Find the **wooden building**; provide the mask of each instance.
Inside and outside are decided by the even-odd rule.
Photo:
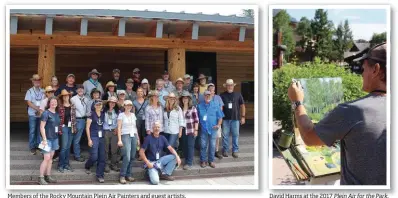
[[[132,70],[137,67],[141,69],[141,77],[149,79],[150,84],[154,84],[156,79],[161,77],[162,72],[167,68],[173,81],[187,73],[193,75],[196,79],[199,73],[206,73],[216,85],[218,94],[224,90],[222,86],[226,79],[231,78],[237,83],[236,91],[242,92],[247,104],[247,119],[254,119],[254,113],[254,19],[245,17],[180,13],[120,10],[46,9],[42,10],[24,9],[10,9],[10,122],[26,122],[28,118],[24,97],[26,92],[32,85],[29,79],[35,72],[43,77],[43,86],[50,84],[51,76],[56,75],[62,85],[67,74],[72,73],[76,74],[76,83],[81,83],[87,79],[88,72],[95,68],[103,74],[100,81],[103,85],[111,78],[113,68],[120,68],[122,78],[132,77]]]
[[[360,63],[353,61],[355,59],[361,57],[369,51],[370,47],[370,43],[366,42],[367,43],[362,43],[354,42],[354,44],[352,48],[346,52],[344,52],[344,62],[347,63],[350,68],[352,72],[359,74],[360,74],[362,69],[362,65],[360,65]]]

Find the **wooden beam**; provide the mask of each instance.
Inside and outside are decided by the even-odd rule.
[[[45,30],[45,34],[48,35],[52,35],[53,27],[53,18],[52,16],[48,16],[46,17]]]
[[[254,42],[250,40],[243,42],[227,40],[223,41],[219,40],[202,40],[180,39],[176,38],[172,39],[166,38],[161,39],[145,37],[127,37],[105,36],[91,36],[53,35],[49,36],[43,35],[38,35],[19,34],[15,35],[10,35],[10,46],[37,46],[41,44],[51,44],[57,46],[65,46],[96,47],[119,47],[142,48],[160,49],[183,48],[190,51],[225,52],[229,51],[242,52],[254,52]]]
[[[118,36],[125,36],[125,31],[126,19],[122,18],[120,20],[119,18],[118,32]]]
[[[169,49],[168,52],[168,71],[170,76],[170,80],[173,82],[178,78],[183,77],[186,72],[185,53],[185,49],[181,48],[175,48],[173,49]]]
[[[242,42],[245,40],[246,27],[242,26],[240,28],[239,37],[239,41]]]
[[[51,77],[56,74],[55,73],[55,46],[50,44],[41,44],[43,45],[39,45],[38,62],[38,74],[42,77],[43,81],[42,80],[43,86],[47,86],[51,84]]]
[[[192,28],[192,40],[198,40],[199,32],[199,24],[197,23],[193,23]]]
[[[156,30],[156,38],[162,38],[163,36],[163,22],[161,21],[157,21]]]
[[[18,26],[18,17],[16,16],[11,16],[10,27],[10,34],[17,34]]]
[[[88,19],[86,18],[82,18],[81,21],[80,31],[80,35],[85,36],[87,36],[88,24]]]

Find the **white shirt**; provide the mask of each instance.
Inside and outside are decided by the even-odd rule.
[[[128,118],[124,112],[122,113],[120,113],[118,117],[118,120],[122,120],[121,133],[123,135],[127,135],[133,133],[133,134],[137,134],[136,119],[137,121],[136,115],[135,117],[134,113],[130,113],[130,117],[129,115]]]
[[[178,109],[178,111],[174,109],[170,112],[170,117],[168,117],[168,114],[165,110],[164,114],[163,119],[164,117],[164,133],[173,134],[178,134],[179,132],[179,127],[185,127],[185,119],[184,119],[182,110],[179,106]]]
[[[83,95],[83,97],[78,96],[80,95],[76,95],[71,98],[71,102],[76,108],[76,117],[83,117],[87,115],[87,107],[89,104],[89,99]]]

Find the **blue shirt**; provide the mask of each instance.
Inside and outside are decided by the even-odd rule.
[[[42,121],[46,122],[45,129],[46,138],[50,140],[53,140],[58,138],[58,129],[57,131],[55,130],[60,124],[60,118],[58,113],[53,113],[48,110],[45,110],[41,116],[41,121]]]
[[[90,127],[90,136],[93,137],[99,137],[98,134],[99,131],[102,131],[102,137],[104,137],[103,126],[103,125],[105,121],[105,113],[103,112],[102,111],[100,117],[98,117],[96,112],[94,111],[93,110],[89,118],[92,120]]]
[[[30,101],[34,105],[38,107],[40,107],[41,100],[42,100],[45,98],[44,89],[40,88],[36,89],[33,87],[26,92],[25,99],[25,101]],[[39,117],[35,115],[37,114],[35,113],[39,113],[38,112],[29,106],[28,107],[28,115],[30,116],[34,116]]]
[[[158,161],[156,159],[156,153],[159,152],[159,158],[161,158],[164,154],[163,150],[165,150],[169,145],[168,141],[167,140],[163,135],[159,135],[159,137],[157,138],[152,135],[148,135],[145,139],[143,144],[142,144],[141,148],[145,150],[145,154],[147,159],[152,162],[154,161]]]
[[[136,111],[135,114],[137,118],[137,120],[145,120],[145,110],[148,104],[149,104],[148,100],[144,100],[144,102],[142,104],[140,103],[136,100],[134,100],[133,103],[135,110]]]
[[[77,95],[77,92],[76,85],[72,86],[74,87],[70,87],[65,84],[63,85],[62,85],[55,91],[54,95],[57,96],[60,94],[63,89],[67,90],[70,94],[71,92],[73,97],[74,96]]]
[[[103,129],[106,130],[112,130],[117,128],[117,120],[118,114],[115,110],[114,108],[110,114],[109,110],[106,110],[104,117],[105,120],[103,125]]]
[[[219,95],[215,95],[212,97],[212,101],[213,101],[219,104],[220,107],[224,106],[224,103],[222,99]],[[205,101],[204,95],[202,94],[200,94],[198,98],[199,100],[198,104],[199,103],[204,103]]]
[[[199,120],[202,132],[206,132],[209,134],[214,133],[212,132],[217,132],[217,129],[213,129],[214,126],[218,124],[219,119],[224,117],[224,115],[220,108],[219,104],[211,100],[209,104],[203,102],[198,105]],[[207,118],[206,119],[206,120],[203,119]]]

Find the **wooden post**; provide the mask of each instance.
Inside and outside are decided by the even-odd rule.
[[[38,61],[38,73],[42,78],[42,85],[43,87],[47,86],[51,84],[51,77],[56,74],[55,73],[55,46],[53,45],[46,44],[43,44],[39,45],[39,51],[38,56],[39,54]]]
[[[185,51],[185,49],[181,48],[177,48],[173,49],[169,49],[168,52],[168,69],[170,80],[174,82],[177,78],[181,77],[182,79],[185,74],[186,70]]]

